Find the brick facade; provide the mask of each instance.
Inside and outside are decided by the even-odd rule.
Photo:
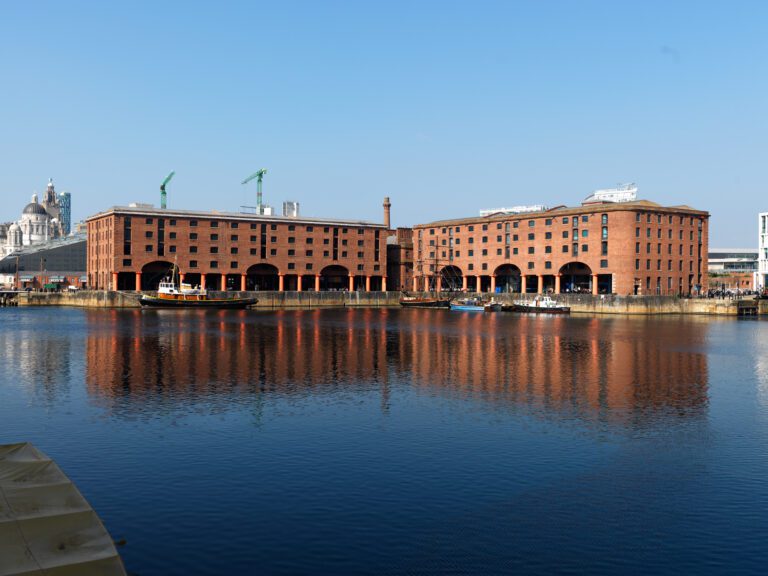
[[[95,289],[150,290],[176,265],[183,281],[214,290],[387,290],[387,231],[386,225],[367,222],[297,218],[228,213],[179,211],[137,207],[115,207],[87,219],[87,266],[88,286]]]
[[[500,214],[420,224],[414,227],[414,275],[411,288],[415,290],[456,290],[491,292],[498,290],[516,292],[579,292],[627,294],[689,294],[707,288],[708,213],[685,207],[664,207],[649,201],[635,201],[623,203],[594,203],[572,208],[560,207],[538,212],[519,214]]]

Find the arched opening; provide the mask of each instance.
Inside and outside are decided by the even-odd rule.
[[[165,278],[171,278],[174,273],[174,264],[166,261],[154,261],[143,266],[141,272],[141,289],[150,291],[157,290],[161,281]],[[178,273],[178,267],[176,267],[176,273]],[[135,276],[134,278],[134,288],[135,286]]]
[[[499,292],[511,293],[512,292],[519,293],[521,290],[521,271],[517,266],[510,264],[504,264],[496,268],[494,274],[496,277],[496,287]]]
[[[332,265],[324,268],[321,272],[321,281],[320,286],[321,290],[332,291],[337,291],[348,290],[349,286],[349,272],[347,268],[339,265]]]
[[[461,269],[456,266],[450,265],[445,267],[440,271],[441,287],[442,291],[458,291],[462,290],[463,276]]]
[[[247,268],[246,289],[250,291],[279,291],[279,271],[277,267],[269,264],[257,264]]]
[[[131,291],[136,290],[136,274],[133,272],[119,272],[117,282],[117,290],[126,291]]]
[[[572,262],[565,265],[560,269],[561,281],[561,293],[591,293],[592,289],[591,280],[591,268],[585,264],[580,262]]]

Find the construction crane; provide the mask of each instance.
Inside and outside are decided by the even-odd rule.
[[[161,195],[161,209],[166,209],[166,185],[168,184],[175,174],[175,171],[173,171],[165,178],[160,187]]]
[[[241,184],[244,185],[254,179],[257,179],[257,214],[263,214],[262,201],[262,184],[263,176],[267,173],[267,169],[263,168],[243,180]]]

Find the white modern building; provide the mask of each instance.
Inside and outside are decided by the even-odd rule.
[[[759,238],[758,248],[759,252],[758,257],[758,266],[756,282],[756,287],[760,289],[768,288],[768,212],[764,212],[759,214],[758,226]]]

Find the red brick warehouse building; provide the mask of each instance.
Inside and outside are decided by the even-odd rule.
[[[242,213],[203,212],[153,208],[150,204],[111,208],[87,218],[87,277],[89,288],[120,290],[152,290],[176,265],[183,281],[213,290],[367,290],[387,290],[387,241],[389,222],[389,200],[385,199],[385,223]]]
[[[689,294],[707,288],[708,213],[685,206],[665,207],[647,200],[636,200],[634,187],[595,192],[578,207],[536,207],[491,211],[480,216],[420,224],[414,227],[414,267],[412,290],[459,290],[483,292],[497,291],[535,293],[586,292],[596,294]]]

